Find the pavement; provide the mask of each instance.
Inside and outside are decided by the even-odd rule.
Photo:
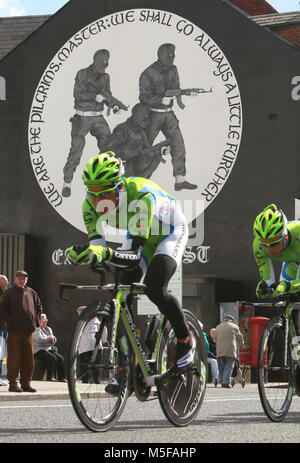
[[[68,384],[63,382],[37,381],[31,381],[31,386],[38,391],[34,393],[23,392],[19,393],[15,392],[8,392],[8,385],[0,385],[0,402],[15,401],[54,400],[68,400],[69,398]],[[246,390],[257,389],[257,384],[251,384],[247,383],[245,389],[238,386],[236,386],[230,390],[225,390],[228,394],[233,393],[238,391],[236,390]],[[220,390],[225,391],[221,387],[215,388],[213,384],[209,383],[207,386],[207,392],[211,389],[213,390],[211,392]],[[112,397],[103,391],[103,397]],[[155,393],[154,389],[151,395]]]
[[[31,386],[38,391],[34,393],[22,392],[8,392],[9,385],[0,385],[0,402],[5,401],[43,400],[69,399],[68,384],[61,382],[39,381],[31,381]]]

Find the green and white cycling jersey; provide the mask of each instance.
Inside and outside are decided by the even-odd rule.
[[[143,244],[142,259],[144,270],[148,267],[154,255],[163,254],[170,256],[179,264],[188,239],[188,226],[179,203],[163,189],[149,179],[137,177],[122,178],[124,187],[119,193],[119,203],[117,207],[110,207],[111,203],[103,200],[98,204],[104,213],[107,207],[110,212],[102,215],[96,209],[91,199],[86,197],[82,209],[84,222],[89,236],[90,244],[106,246],[106,240],[110,241],[109,236],[105,236],[105,229],[107,224],[118,230],[126,230],[127,234],[123,246],[118,250],[123,251],[132,249],[132,244],[140,239]],[[123,258],[115,250],[115,255],[121,259]]]
[[[299,280],[300,276],[300,221],[287,222],[288,238],[287,246],[277,257],[270,256],[265,247],[261,244],[257,238],[254,239],[253,248],[254,255],[258,266],[261,279],[265,281],[270,286],[275,283],[275,275],[272,260],[283,262],[280,279],[286,281]]]

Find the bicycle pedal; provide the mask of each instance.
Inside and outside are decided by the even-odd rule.
[[[104,309],[102,310],[97,312],[97,316],[99,316],[107,319],[111,319],[113,315],[112,312]]]
[[[174,365],[171,369],[170,371],[174,368],[173,374],[179,375],[187,373],[189,371],[193,371],[198,369],[196,368],[193,363],[192,365],[186,367],[180,368]]]
[[[102,317],[105,318],[111,318],[113,314],[113,309],[111,305],[110,304],[106,304],[103,306],[104,305],[99,305],[97,312],[97,315]]]

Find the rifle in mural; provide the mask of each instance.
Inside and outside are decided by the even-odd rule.
[[[108,108],[107,110],[107,114],[109,117],[111,110],[112,108],[114,113],[115,113],[121,109],[125,111],[128,111],[129,106],[127,106],[119,100],[111,95],[110,93],[106,91],[102,91],[101,94],[105,99],[105,103],[106,103]]]
[[[176,97],[177,103],[180,108],[184,110],[185,106],[182,101],[182,97],[183,95],[190,96],[194,96],[198,94],[212,93],[212,88],[209,89],[211,90],[206,90],[202,88],[191,88],[187,89],[175,89],[167,90],[165,93],[165,97]]]
[[[156,153],[160,155],[160,162],[165,163],[166,163],[166,161],[162,156],[161,152],[161,148],[166,147],[167,147],[170,145],[170,141],[171,140],[167,139],[159,143],[158,143],[155,145],[148,147],[147,148],[143,150],[142,154],[156,154]]]

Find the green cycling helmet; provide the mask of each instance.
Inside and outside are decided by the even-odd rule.
[[[118,157],[117,159],[112,151],[109,151],[93,157],[90,159],[84,169],[82,178],[85,185],[88,186],[105,186],[109,187],[118,186],[122,181],[122,177],[124,173],[124,169],[122,161]]]
[[[256,218],[253,226],[254,236],[258,238],[259,240],[264,239],[271,239],[279,236],[285,231],[287,220],[285,216],[281,210],[277,208],[276,204],[271,204],[264,209]]]

